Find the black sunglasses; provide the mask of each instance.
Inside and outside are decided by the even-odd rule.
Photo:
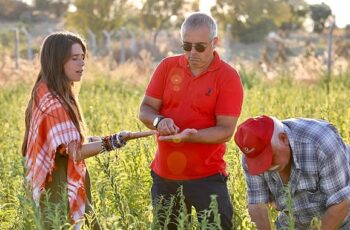
[[[192,49],[193,46],[198,53],[199,52],[204,52],[208,45],[205,45],[201,43],[194,43],[194,46],[193,45],[193,43],[190,43],[184,42],[182,45],[183,50],[188,52],[192,50]]]

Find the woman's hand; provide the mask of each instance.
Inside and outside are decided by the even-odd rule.
[[[136,139],[149,136],[154,135],[158,132],[154,130],[150,130],[148,131],[133,132],[127,131],[122,131],[118,133],[118,134],[122,140],[127,141],[129,140]]]

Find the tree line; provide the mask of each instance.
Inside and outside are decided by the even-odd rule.
[[[136,5],[128,0],[34,0],[32,5],[28,5],[20,0],[0,0],[0,20],[15,21],[21,21],[25,23],[34,23],[40,21],[52,19],[64,20],[66,29],[73,29],[84,34],[89,30],[97,34],[101,34],[103,30],[108,31],[118,31],[125,25],[129,30],[138,29],[153,31],[153,43],[156,44],[159,31],[164,30],[177,30],[188,12],[199,10],[199,0],[142,0],[140,5]],[[310,17],[314,23],[313,28],[314,32],[322,32],[325,26],[326,19],[332,14],[330,7],[324,3],[315,5],[309,5],[303,0],[216,0],[216,4],[212,7],[211,12],[218,22],[220,31],[224,31],[228,24],[230,25],[232,37],[238,40],[245,43],[257,41],[265,37],[268,32],[272,30],[284,30],[288,31],[300,29],[306,17]]]

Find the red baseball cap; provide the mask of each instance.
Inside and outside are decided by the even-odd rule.
[[[268,116],[263,115],[258,117],[248,119],[238,126],[237,131],[234,137],[235,142],[243,153],[245,155],[249,174],[253,175],[257,175],[262,173],[266,171],[271,167],[272,161],[272,150],[271,141],[274,130],[274,122],[272,118]]]

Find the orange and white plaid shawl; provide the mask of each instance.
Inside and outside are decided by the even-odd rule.
[[[78,131],[59,100],[49,91],[45,83],[41,83],[38,87],[36,97],[39,100],[37,104],[33,103],[27,147],[26,158],[26,178],[32,189],[34,202],[39,206],[40,195],[44,188],[47,180],[49,180],[55,165],[55,154],[59,147],[66,146],[73,141],[78,149],[81,145],[81,139]],[[85,188],[85,178],[86,168],[84,160],[75,162],[71,157],[68,157],[67,176],[67,183],[69,207],[69,211],[71,219],[75,223],[82,219],[85,212],[86,199]],[[67,154],[65,151],[63,154]]]

